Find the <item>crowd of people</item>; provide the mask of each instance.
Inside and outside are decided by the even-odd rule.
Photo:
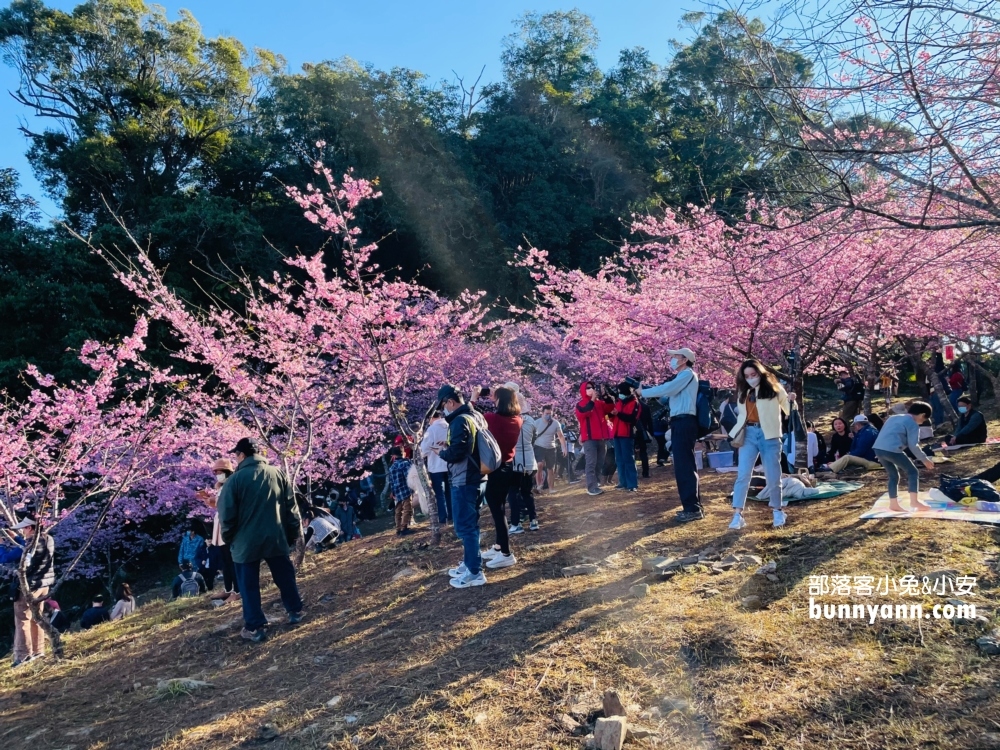
[[[486,571],[517,564],[510,538],[541,528],[534,496],[553,492],[558,481],[577,484],[580,470],[589,496],[601,495],[610,488],[629,493],[639,491],[638,459],[644,478],[649,476],[648,442],[655,441],[657,465],[672,462],[680,505],[675,521],[687,523],[704,519],[696,450],[712,431],[722,450],[732,450],[736,471],[729,529],[745,529],[744,508],[752,486],[768,503],[775,529],[786,525],[788,497],[809,497],[809,479],[794,472],[795,444],[787,440],[796,423],[796,394],[787,390],[775,371],[754,358],[742,363],[718,410],[711,407],[708,384],[696,374],[696,354],[689,347],[669,351],[672,378],[652,387],[628,377],[611,389],[588,380],[580,385],[573,426],[560,421],[551,405],[542,406],[538,417],[516,382],[474,390],[467,396],[450,383],[440,387],[434,412],[418,446],[400,437],[388,453],[385,490],[392,505],[397,536],[409,535],[416,505],[428,514],[433,502],[441,524],[451,524],[463,547],[462,561],[448,571],[451,585],[459,589],[486,585]],[[236,461],[221,457],[210,467],[216,483],[195,493],[213,512],[210,533],[197,521],[182,535],[177,554],[178,572],[171,587],[174,598],[209,595],[216,606],[238,601],[242,604],[245,639],[258,643],[268,638],[268,623],[261,606],[260,565],[266,562],[291,625],[301,621],[304,610],[290,553],[298,541],[314,554],[359,536],[359,513],[373,512],[375,492],[371,479],[315,493],[312,502],[303,502],[282,470],[270,465],[253,438],[242,438],[232,451]],[[900,513],[899,484],[905,479],[910,511],[929,510],[919,499],[919,463],[930,471],[934,466],[921,444],[923,427],[934,418],[935,405],[917,400],[894,406],[885,419],[863,411],[864,385],[846,370],[835,379],[844,405],[827,435],[806,423],[806,462],[809,472],[835,477],[852,467],[886,470],[890,508]],[[28,554],[26,572],[31,594],[48,626],[64,633],[71,620],[48,594],[55,580],[53,539],[29,515],[7,531],[0,561],[9,565]],[[986,442],[986,420],[966,394],[960,371],[951,372],[949,397],[959,416],[952,433],[939,439],[942,447]],[[15,613],[14,665],[26,664],[44,655],[44,635],[15,577],[10,593]],[[121,583],[110,608],[102,593],[95,595],[79,620],[82,629],[127,617],[137,609],[129,583]],[[481,550],[480,510],[485,504],[494,527],[493,545]],[[416,464],[422,461],[431,485],[431,496],[425,495]],[[213,592],[220,577],[223,590]]]

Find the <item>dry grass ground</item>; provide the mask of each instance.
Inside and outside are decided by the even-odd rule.
[[[459,560],[460,546],[452,539],[436,550],[422,549],[423,532],[402,540],[386,532],[306,560],[300,579],[309,616],[300,626],[275,625],[270,641],[256,646],[240,640],[239,607],[212,609],[203,601],[156,602],[126,621],[68,636],[65,662],[45,661],[16,672],[0,666],[0,742],[5,750],[24,747],[87,750],[119,748],[463,748],[485,750],[578,748],[582,744],[557,721],[560,714],[594,703],[606,687],[616,687],[634,711],[659,708],[645,723],[660,734],[631,746],[675,748],[1000,748],[1000,657],[980,657],[974,643],[977,631],[944,623],[816,621],[808,618],[809,575],[901,575],[951,567],[980,580],[974,601],[996,627],[998,529],[961,522],[857,520],[883,490],[883,475],[865,474],[866,489],[837,499],[791,504],[789,527],[773,531],[764,504],[752,503],[744,532],[729,532],[728,494],[735,476],[705,472],[706,520],[678,528],[672,518],[677,502],[670,469],[655,470],[637,495],[611,492],[591,499],[577,486],[538,500],[542,529],[514,539],[517,566],[489,574],[489,586],[461,592],[450,587],[443,569]],[[632,598],[628,587],[642,579],[641,558],[657,554],[688,554],[708,549],[751,552],[777,563],[778,584],[764,581],[749,569],[714,575],[699,567],[651,587],[648,599]],[[968,474],[1000,459],[1000,450],[982,447],[960,453],[948,473]],[[213,686],[195,691],[157,691],[157,680],[177,677],[204,679]],[[599,574],[563,579],[562,566],[600,561]],[[745,613],[738,602],[750,592],[762,596],[767,609]],[[283,623],[274,588],[264,593],[266,610]],[[405,567],[415,574],[392,580]]]

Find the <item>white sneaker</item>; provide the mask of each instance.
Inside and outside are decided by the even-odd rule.
[[[524,528],[519,524],[517,525],[511,525],[508,530],[508,535],[524,534]]]
[[[452,578],[450,582],[451,586],[458,588],[465,588],[486,585],[487,579],[481,570],[478,575],[473,575],[467,571],[464,576]]]
[[[516,557],[512,554],[505,555],[501,553],[499,553],[486,563],[486,567],[492,569],[503,568],[513,566],[516,562]]]
[[[464,576],[468,574],[468,570],[463,561],[456,567],[448,570],[448,573],[451,578],[458,578]]]
[[[492,547],[488,549],[481,552],[481,558],[485,561],[491,560],[502,553],[497,547]]]
[[[787,516],[783,511],[779,510],[773,510],[773,527],[778,528],[784,526],[787,520]]]
[[[594,491],[590,490],[587,491],[587,494],[591,496],[596,496],[600,495],[604,493],[604,491],[600,489],[598,489]]]
[[[741,513],[735,513],[732,521],[727,528],[734,530],[739,530],[745,528],[746,524]]]
[[[529,526],[529,530],[533,531],[537,531],[539,529],[539,525],[537,520],[531,520]]]

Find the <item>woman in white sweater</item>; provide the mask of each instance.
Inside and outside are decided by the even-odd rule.
[[[733,492],[734,516],[729,529],[742,529],[746,525],[742,513],[749,489],[752,472],[759,455],[763,464],[767,486],[771,491],[769,505],[772,510],[774,527],[782,527],[786,521],[786,514],[782,509],[780,456],[781,452],[782,414],[788,414],[794,394],[788,395],[771,372],[754,358],[742,363],[736,377],[738,395],[737,422],[729,434],[734,438],[741,432],[745,432],[743,445],[739,449],[738,463],[739,469]]]

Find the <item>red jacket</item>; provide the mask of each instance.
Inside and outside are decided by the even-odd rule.
[[[634,396],[630,396],[627,400],[618,399],[614,407],[617,414],[613,414],[613,419],[612,436],[618,438],[627,438],[633,436],[633,431],[640,415],[641,407],[638,401]]]
[[[576,415],[579,423],[580,439],[582,443],[591,440],[606,440],[611,438],[611,430],[608,417],[612,410],[612,405],[602,401],[596,401],[587,397],[586,392],[587,383],[583,383],[580,387],[581,398],[576,407]]]

